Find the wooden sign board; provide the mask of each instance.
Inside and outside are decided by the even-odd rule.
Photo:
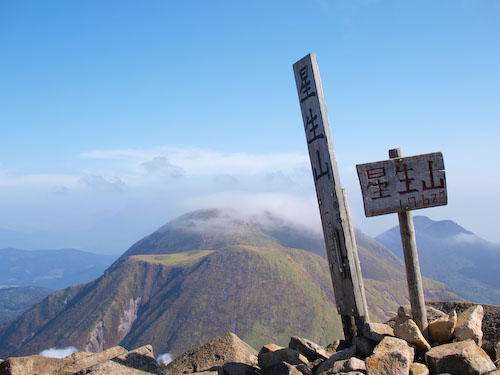
[[[408,157],[404,157],[358,165],[356,166],[361,187],[366,217],[445,205],[447,204],[447,193],[443,158],[442,153],[438,152]]]
[[[313,52],[295,63],[293,67],[306,138],[319,207],[337,307],[344,323],[351,317],[358,318],[358,323],[367,319],[367,309],[356,246],[354,239],[354,233],[350,228],[350,224],[346,201],[341,187],[337,164],[334,153],[330,129],[316,56]],[[345,324],[344,331],[346,339],[352,336]]]

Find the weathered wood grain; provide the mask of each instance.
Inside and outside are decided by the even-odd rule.
[[[393,159],[356,165],[362,192],[366,217],[443,205],[447,205],[447,195],[443,156],[439,152],[407,157],[397,157]]]
[[[419,263],[413,219],[411,211],[398,212],[398,217],[404,257],[410,301],[413,319],[427,340],[429,340],[428,329],[428,324],[424,296],[423,286]],[[403,156],[401,149],[393,149],[389,151],[389,157],[393,159],[399,159]],[[440,156],[442,161],[442,155],[438,154],[438,158]]]
[[[353,231],[349,227],[349,219],[341,187],[339,175],[333,147],[326,107],[315,53],[306,56],[297,62],[293,66],[308,148],[319,207],[327,253],[338,311],[343,318],[351,316],[363,320],[367,318],[367,312],[359,264]],[[344,326],[344,336],[352,336],[353,332],[348,332],[348,327]]]

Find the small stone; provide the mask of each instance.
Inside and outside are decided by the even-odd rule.
[[[410,375],[429,375],[429,370],[425,364],[415,362],[411,364],[410,369]]]
[[[285,362],[291,365],[305,364],[307,366],[308,362],[307,358],[294,349],[289,348],[285,348],[272,352],[265,353],[258,355],[258,362],[259,366],[263,369],[271,367],[280,362]]]
[[[436,343],[438,344],[445,343],[451,340],[457,321],[457,315],[455,310],[452,310],[449,315],[436,319],[429,323],[428,327],[430,338],[432,343]]]
[[[328,370],[333,366],[335,362],[348,359],[353,356],[356,352],[356,347],[357,346],[353,345],[352,346],[343,350],[339,351],[331,356],[326,360],[321,363],[317,368],[315,372],[315,373],[320,374],[318,373],[324,372]]]
[[[306,357],[309,361],[313,361],[317,359],[321,359],[325,360],[329,357],[325,349],[321,346],[309,340],[295,336],[291,337],[288,347],[297,350]]]
[[[480,346],[482,345],[482,341],[483,333],[481,329],[483,316],[484,316],[484,311],[482,305],[477,305],[471,307],[462,313],[458,315],[457,321],[454,333],[454,335],[457,339],[461,341],[470,339],[474,340],[477,345]]]
[[[335,362],[333,366],[329,369],[327,373],[335,374],[344,372],[361,371],[365,371],[366,369],[365,362],[357,358],[353,357],[352,357],[348,359]]]
[[[390,337],[386,337],[375,347],[373,355],[367,358],[365,362],[366,366],[367,375],[409,375],[410,367],[413,362],[414,354],[414,349],[409,346],[407,342],[398,338]]]
[[[381,323],[365,323],[362,330],[364,336],[374,341],[379,342],[383,340],[387,336],[394,336],[394,331],[389,325]]]
[[[423,352],[431,348],[429,344],[422,334],[416,323],[411,319],[407,317],[402,315],[398,315],[394,327],[394,335],[416,346],[419,352]]]
[[[425,354],[426,362],[432,374],[437,373],[446,372],[456,374],[481,375],[497,369],[487,354],[472,340],[466,340],[434,347]]]

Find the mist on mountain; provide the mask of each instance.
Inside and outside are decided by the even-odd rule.
[[[455,291],[468,300],[479,303],[500,304],[500,280],[498,276],[500,272],[500,245],[489,242],[481,238],[450,220],[434,221],[424,216],[414,216],[416,239],[421,271],[424,276],[446,283]],[[399,230],[396,226],[374,238],[393,251],[399,258],[403,259],[403,255]]]

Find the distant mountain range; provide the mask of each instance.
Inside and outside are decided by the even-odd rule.
[[[414,221],[421,272],[425,276],[445,283],[467,300],[480,303],[500,305],[500,245],[494,244],[484,240],[450,220],[434,221],[424,216],[415,216]],[[403,260],[403,257],[399,227],[395,227],[377,236],[376,240],[385,245]]]
[[[336,311],[330,277],[320,234],[314,233],[268,214],[248,219],[228,210],[201,210],[181,216],[136,243],[95,281],[62,290],[49,296],[18,318],[0,327],[0,357],[37,353],[42,349],[73,345],[81,349],[95,351],[119,344],[129,348],[151,342],[156,353],[169,352],[176,355],[227,331],[232,331],[255,347],[271,342],[286,345],[290,336],[297,334],[323,344],[341,336],[341,323]],[[362,267],[371,320],[384,320],[401,304],[408,303],[405,278],[401,260],[375,240],[357,232],[358,249]],[[461,299],[442,283],[425,278],[426,298],[437,300]]]
[[[102,275],[104,271],[117,257],[106,255],[100,255],[73,249],[43,250],[23,250],[11,248],[6,249],[0,249],[0,259],[2,259],[2,271],[0,274],[0,287],[29,286],[36,286],[56,290],[63,289],[69,286],[86,283]]]
[[[2,262],[2,271],[0,275],[0,324],[15,318],[56,290],[63,289],[72,286],[89,282],[102,275],[104,271],[117,257],[106,255],[100,255],[73,249],[41,250],[23,250],[11,248],[0,249],[0,258]]]

